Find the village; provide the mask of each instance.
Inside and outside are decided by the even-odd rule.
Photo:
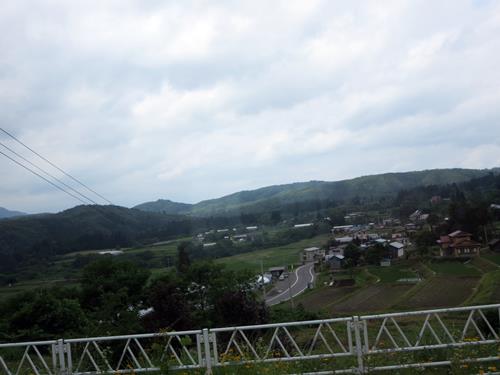
[[[417,234],[432,230],[428,221],[430,215],[416,209],[403,224],[400,219],[385,218],[376,223],[336,225],[332,226],[330,239],[325,246],[313,246],[305,248],[301,251],[296,264],[270,267],[267,271],[258,277],[258,282],[275,287],[270,287],[271,304],[286,301],[315,286],[329,287],[333,288],[352,287],[357,283],[353,271],[360,266],[385,267],[397,266],[409,260],[419,260],[424,257],[436,261],[447,261],[468,262],[473,257],[480,255],[482,247],[491,252],[500,252],[500,239],[495,238],[484,244],[475,239],[472,234],[461,230],[456,230],[446,235],[441,236],[425,249],[425,254],[422,254],[422,248],[418,243]],[[346,221],[358,221],[366,215],[361,212],[354,212],[345,216]],[[311,272],[305,275],[306,280],[300,280],[300,273],[293,274],[294,266],[298,270],[309,265]],[[406,283],[417,283],[423,279],[416,271],[416,277],[404,278],[395,281]],[[295,229],[314,225],[312,223],[294,225]],[[491,210],[498,210],[497,205],[491,205]],[[287,292],[291,286],[300,285]],[[323,280],[319,286],[317,280]],[[275,298],[278,294],[282,298]]]

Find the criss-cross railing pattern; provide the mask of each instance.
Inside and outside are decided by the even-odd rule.
[[[326,358],[352,355],[354,353],[352,336],[351,317],[325,320],[236,327],[218,328],[210,330],[214,365],[217,366],[240,362],[243,363],[299,360],[303,359]]]
[[[112,373],[111,374],[121,373],[153,371],[160,371],[165,365],[172,369],[179,369],[200,368],[203,364],[202,354],[200,350],[200,337],[201,331],[172,332],[126,336],[104,337],[65,340],[65,347],[68,373],[76,375]]]
[[[40,374],[54,375],[58,373],[58,366],[57,349],[58,341],[41,341],[39,342],[33,342],[10,344],[0,344],[0,374],[11,375],[31,374],[42,375]]]
[[[495,305],[446,309],[416,312],[399,313],[367,316],[360,317],[363,327],[365,350],[367,354],[381,352],[388,352],[411,349],[426,349],[496,343],[499,339],[499,335],[493,326],[498,326],[500,311],[499,307]]]
[[[323,367],[315,366],[317,374],[359,373],[445,366],[464,365],[475,363],[500,363],[499,351],[500,339],[500,304],[350,317],[333,319],[174,332],[33,342],[0,344],[0,375],[73,375],[153,373],[162,374],[171,370],[196,371],[211,374],[219,367],[259,364],[266,366],[280,365],[280,361],[288,363],[319,363]],[[448,356],[463,351],[463,356],[451,360]],[[405,352],[413,355],[405,357]]]

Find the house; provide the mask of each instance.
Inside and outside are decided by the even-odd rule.
[[[336,255],[331,254],[326,256],[325,259],[326,265],[327,263],[331,270],[337,270],[342,268],[344,264],[345,258],[343,255],[336,254]]]
[[[285,271],[285,267],[283,266],[279,266],[281,267],[273,267],[269,268],[268,272],[271,274],[273,280],[274,279],[278,279]]]
[[[350,243],[354,240],[353,237],[347,236],[343,237],[337,237],[336,236],[335,241],[341,244],[346,244]]]
[[[339,246],[333,246],[328,249],[328,254],[331,255],[344,255],[344,252],[347,246],[348,245],[341,245]]]
[[[391,242],[389,245],[390,254],[391,258],[400,258],[404,256],[404,249],[405,245],[400,242],[394,241],[396,242]]]
[[[426,221],[429,217],[429,214],[424,214],[419,210],[414,211],[409,217],[409,220],[414,223],[422,223]]]
[[[247,235],[245,234],[241,234],[239,235],[235,235],[232,237],[233,241],[238,242],[242,242],[246,241],[247,237]]]
[[[302,253],[302,261],[305,262],[313,262],[322,259],[324,255],[324,251],[323,251],[318,247],[308,247],[310,248],[305,248]]]
[[[432,197],[431,196],[430,203],[434,205],[438,204],[442,202],[442,197],[437,195]]]
[[[471,239],[472,234],[458,230],[445,236],[441,236],[437,242],[441,247],[440,252],[440,256],[451,256],[455,257],[468,256],[474,256],[479,254],[481,244]]]
[[[349,231],[353,229],[353,225],[342,225],[340,226],[334,226],[332,230],[333,233],[344,232],[345,232]]]
[[[500,239],[493,239],[488,243],[490,250],[497,252],[500,252]]]

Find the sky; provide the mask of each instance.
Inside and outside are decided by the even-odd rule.
[[[55,1],[3,1],[0,10],[0,126],[114,203],[129,206],[160,198],[191,203],[239,191],[276,184],[313,180],[339,180],[368,174],[452,167],[483,168],[500,167],[500,1],[384,1],[277,0],[273,1],[195,1],[115,0]],[[0,206],[27,212],[56,212],[81,203],[0,155]],[[1,133],[0,141],[69,184],[74,183]]]

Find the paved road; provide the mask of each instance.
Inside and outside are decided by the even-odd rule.
[[[266,299],[266,303],[269,305],[274,305],[289,300],[291,296],[294,297],[298,295],[307,289],[309,283],[314,282],[314,263],[307,263],[299,267],[292,273],[290,273],[288,279],[277,282],[275,287],[269,292]]]

